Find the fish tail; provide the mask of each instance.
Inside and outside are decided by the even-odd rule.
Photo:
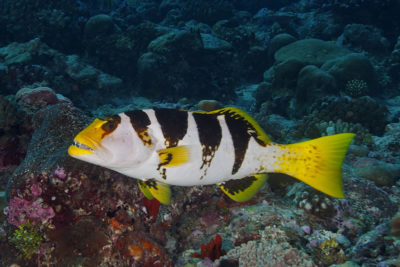
[[[356,134],[350,133],[343,133],[330,136],[323,137],[299,143],[287,145],[279,145],[282,152],[280,155],[276,156],[274,164],[276,172],[283,173],[290,175],[318,190],[333,197],[343,198],[344,194],[342,186],[342,165],[349,145]]]

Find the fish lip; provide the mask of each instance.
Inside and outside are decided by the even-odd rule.
[[[74,141],[72,145],[80,149],[88,150],[88,151],[92,152],[96,151],[87,145],[81,143],[75,140]]]

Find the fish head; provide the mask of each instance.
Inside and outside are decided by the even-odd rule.
[[[97,118],[88,126],[75,136],[74,142],[68,149],[68,154],[72,157],[94,164],[109,168],[111,169],[129,166],[135,162],[146,157],[146,154],[132,128],[129,118],[125,114],[120,114],[101,119]]]

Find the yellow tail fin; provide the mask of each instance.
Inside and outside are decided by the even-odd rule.
[[[344,194],[342,186],[342,172],[341,167],[347,151],[348,147],[355,135],[351,133],[345,133],[323,137],[299,143],[287,145],[278,145],[284,151],[282,155],[277,156],[275,164],[276,168],[276,172],[284,173],[294,177],[300,180],[314,188],[328,195],[339,198],[343,198]]]

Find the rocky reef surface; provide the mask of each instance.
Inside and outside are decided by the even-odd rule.
[[[0,5],[0,207],[0,266],[149,266],[400,266],[400,75],[400,23],[397,17],[400,12],[399,1],[266,1],[124,0],[100,1],[84,0],[69,2],[44,0],[36,1],[3,1]],[[333,199],[287,176],[271,173],[268,185],[245,204],[232,202],[216,186],[172,187],[172,205],[163,205],[142,195],[135,180],[106,169],[69,158],[66,151],[75,135],[93,119],[131,109],[141,109],[155,106],[208,111],[231,105],[247,110],[275,142],[288,143],[343,132],[357,133],[343,166],[343,177],[346,199]]]

